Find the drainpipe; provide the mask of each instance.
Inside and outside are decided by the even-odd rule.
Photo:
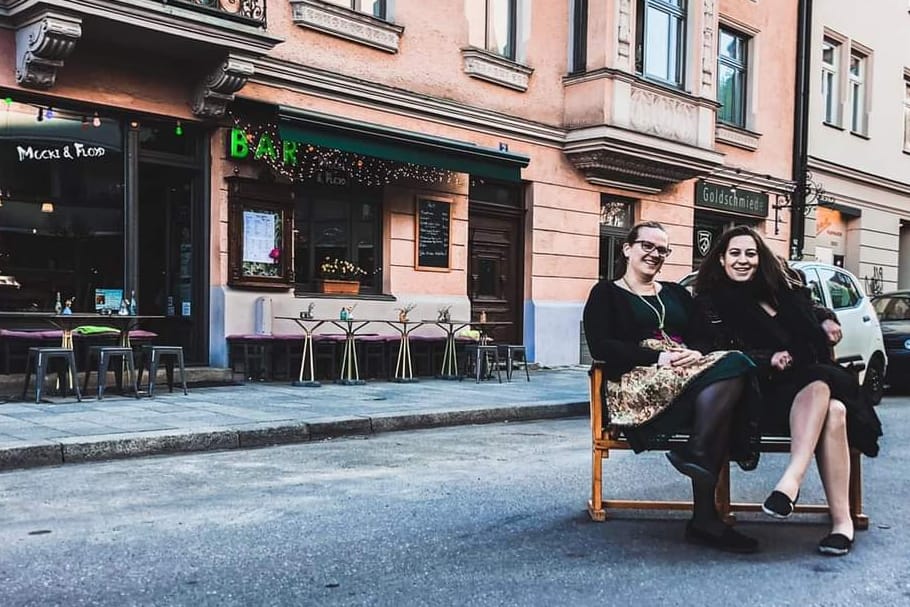
[[[792,195],[792,204],[790,208],[791,229],[790,236],[790,258],[794,260],[802,260],[805,241],[805,202],[807,187],[810,81],[812,34],[811,28],[812,10],[812,0],[798,0],[798,11],[796,52],[797,50],[794,109],[794,136],[792,166],[792,172],[795,189]]]

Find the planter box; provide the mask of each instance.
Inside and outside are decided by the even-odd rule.
[[[335,280],[329,279],[323,279],[316,282],[320,292],[328,294],[336,294],[355,295],[359,294],[360,288],[360,281]]]

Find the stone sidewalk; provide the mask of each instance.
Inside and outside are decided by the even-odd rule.
[[[443,426],[587,415],[587,368],[579,366],[532,371],[530,383],[516,372],[512,382],[483,382],[424,379],[416,383],[370,382],[360,387],[325,384],[319,388],[294,387],[287,383],[252,383],[211,387],[190,387],[189,395],[156,390],[154,398],[123,397],[109,391],[102,402],[88,397],[80,403],[73,397],[51,398],[41,404],[13,399],[0,402],[0,470],[86,461],[194,451],[246,448],[317,440],[334,437]]]

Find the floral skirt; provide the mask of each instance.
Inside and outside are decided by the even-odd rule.
[[[694,398],[706,387],[718,381],[750,374],[755,364],[740,351],[716,351],[707,354],[695,363],[683,367],[659,366],[636,367],[622,376],[619,381],[606,381],[604,390],[605,418],[609,424],[621,428],[631,447],[637,452],[649,449],[663,449],[674,434],[689,432],[694,414]],[[644,340],[641,346],[664,350],[670,349],[661,340]]]

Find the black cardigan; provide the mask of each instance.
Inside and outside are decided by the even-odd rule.
[[[647,366],[657,363],[660,352],[639,346],[640,341],[653,336],[653,329],[638,327],[631,321],[634,315],[629,299],[624,290],[608,280],[603,280],[595,285],[591,291],[584,309],[583,319],[587,344],[593,358],[601,362],[607,377],[613,381],[636,366]],[[687,347],[705,352],[710,350],[707,322],[697,307],[688,291],[677,283],[661,281],[662,292],[673,293],[685,307],[686,315],[690,322],[681,336]]]

